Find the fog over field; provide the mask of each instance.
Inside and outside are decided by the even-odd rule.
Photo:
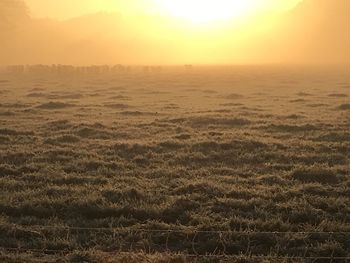
[[[15,259],[52,262],[58,257],[51,255],[50,250],[65,251],[68,260],[88,258],[92,262],[103,262],[104,256],[123,263],[129,256],[119,251],[162,253],[153,259],[157,262],[193,262],[184,256],[173,256],[169,253],[228,255],[241,255],[243,262],[249,262],[249,255],[282,256],[332,256],[345,257],[349,255],[349,204],[350,74],[346,71],[311,70],[307,68],[251,67],[234,67],[164,68],[119,68],[103,73],[79,69],[59,73],[33,68],[23,73],[3,73],[0,78],[1,92],[0,106],[1,126],[0,132],[1,246],[6,248],[37,249],[39,254],[2,255],[5,261]],[[141,255],[135,254],[135,262],[144,262]],[[284,232],[280,234],[262,234],[261,232]]]
[[[102,11],[62,20],[58,19],[31,17],[32,10],[20,0],[1,0],[0,5],[0,36],[2,40],[0,44],[1,64],[117,64],[121,63],[136,64],[222,64],[300,63],[319,64],[349,64],[350,35],[348,31],[348,16],[350,5],[348,0],[305,0],[297,3],[293,9],[271,15],[263,13],[252,22],[242,21],[221,26],[214,26],[210,29],[193,26],[183,22],[176,23],[158,13],[127,13],[122,10],[110,12]]]
[[[350,259],[350,39],[348,32],[350,4],[349,0],[290,0],[282,2],[275,0],[200,0],[174,1],[162,0],[133,0],[129,2],[106,0],[69,1],[65,0],[0,0],[0,262],[87,262],[91,263],[130,262],[182,263],[195,262],[333,262],[347,263]]]

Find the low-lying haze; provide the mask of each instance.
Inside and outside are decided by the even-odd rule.
[[[195,24],[185,20],[177,19],[161,12],[147,1],[132,1],[127,6],[119,1],[97,1],[89,1],[69,3],[65,1],[53,1],[30,0],[26,2],[18,0],[2,0],[0,4],[0,36],[2,40],[0,44],[0,64],[117,64],[121,63],[130,64],[262,64],[270,63],[347,64],[350,60],[349,54],[350,38],[347,28],[350,3],[346,0],[315,0],[291,1],[287,6],[277,6],[240,19],[234,19],[220,23]]]

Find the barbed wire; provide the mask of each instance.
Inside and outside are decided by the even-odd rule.
[[[171,253],[167,252],[161,253],[145,253],[138,251],[139,252],[131,251],[126,251],[108,252],[100,251],[105,255],[109,255],[111,256],[120,255],[141,254],[145,256],[153,256],[161,254],[174,257],[178,256],[182,256],[186,258],[205,258],[228,259],[238,259],[242,258],[255,259],[284,259],[286,260],[291,259],[300,260],[304,259],[317,260],[321,259],[328,260],[350,260],[350,257],[344,256],[345,257],[337,256],[291,256],[269,255],[246,255],[242,254],[238,255],[212,254],[198,254],[176,253]],[[11,248],[0,247],[0,250],[6,251],[25,252],[39,253],[50,254],[54,254],[67,255],[75,252],[78,250],[69,250],[47,249],[21,248],[9,247]]]
[[[328,260],[350,260],[350,255],[349,257],[334,255],[335,250],[328,256],[324,256],[318,257],[312,255],[318,252],[313,249],[312,242],[313,235],[320,235],[324,242],[332,240],[336,240],[350,235],[350,231],[258,231],[249,229],[245,230],[209,230],[187,229],[164,229],[148,228],[114,227],[87,227],[36,225],[20,225],[0,224],[0,228],[4,231],[9,230],[8,234],[12,235],[15,239],[23,233],[36,235],[46,241],[47,235],[53,231],[67,231],[67,238],[72,235],[80,235],[79,231],[90,233],[95,235],[104,234],[112,235],[111,248],[106,248],[106,250],[121,253],[127,253],[146,252],[146,255],[162,254],[177,255],[174,253],[179,253],[184,256],[190,258],[198,258],[205,257],[223,259],[236,259],[243,256],[250,258],[279,259],[311,259],[316,260],[321,259]],[[37,243],[39,248],[11,247],[0,247],[0,250],[16,251],[18,252],[23,251],[47,254],[69,254],[79,250],[69,246],[64,249],[47,249],[45,243]],[[262,252],[258,249],[257,242],[259,235],[272,236],[274,240],[267,251],[273,252],[277,256],[255,255]],[[306,244],[302,247],[295,247],[296,250],[292,253],[285,253],[281,256],[281,251],[288,248],[290,241],[295,238],[302,238]],[[238,250],[229,252],[230,240],[239,237],[242,242]],[[202,248],[204,238],[208,238],[210,234],[217,235],[215,242],[205,249]],[[178,246],[174,246],[174,237],[185,242],[182,250],[178,250]],[[78,248],[85,249],[93,249],[89,245],[85,247],[81,244]],[[155,243],[153,238],[157,238]]]
[[[277,235],[300,234],[310,235],[314,234],[337,235],[350,235],[350,231],[266,231],[244,230],[207,230],[185,229],[171,229],[139,228],[135,229],[131,228],[121,227],[82,227],[60,226],[55,226],[25,225],[8,225],[11,227],[16,229],[20,229],[27,230],[24,228],[33,229],[43,229],[41,230],[50,229],[77,230],[78,231],[102,231],[125,232],[165,233],[171,232],[174,233],[199,233],[228,234],[244,234],[248,235],[250,234]]]

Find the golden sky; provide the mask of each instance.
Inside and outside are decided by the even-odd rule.
[[[31,18],[26,15],[26,8],[11,0],[7,1],[0,0],[0,27],[7,30],[0,31],[0,49],[1,63],[84,64],[112,64],[116,63],[135,64],[251,64],[274,63],[349,63],[350,38],[348,32],[350,0],[166,0],[23,0],[29,8]]]
[[[61,19],[66,19],[85,14],[99,12],[99,11],[118,12],[125,14],[155,14],[165,16],[169,15],[174,17],[187,19],[193,17],[193,21],[211,19],[219,19],[221,15],[225,18],[232,16],[242,16],[258,12],[275,12],[284,11],[293,7],[302,0],[73,0],[26,0],[34,17],[47,17]]]

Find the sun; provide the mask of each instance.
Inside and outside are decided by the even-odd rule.
[[[197,24],[210,23],[218,21],[229,20],[241,18],[248,16],[256,10],[258,6],[258,0],[156,0],[160,5],[164,11],[170,15],[170,16],[189,21]]]

